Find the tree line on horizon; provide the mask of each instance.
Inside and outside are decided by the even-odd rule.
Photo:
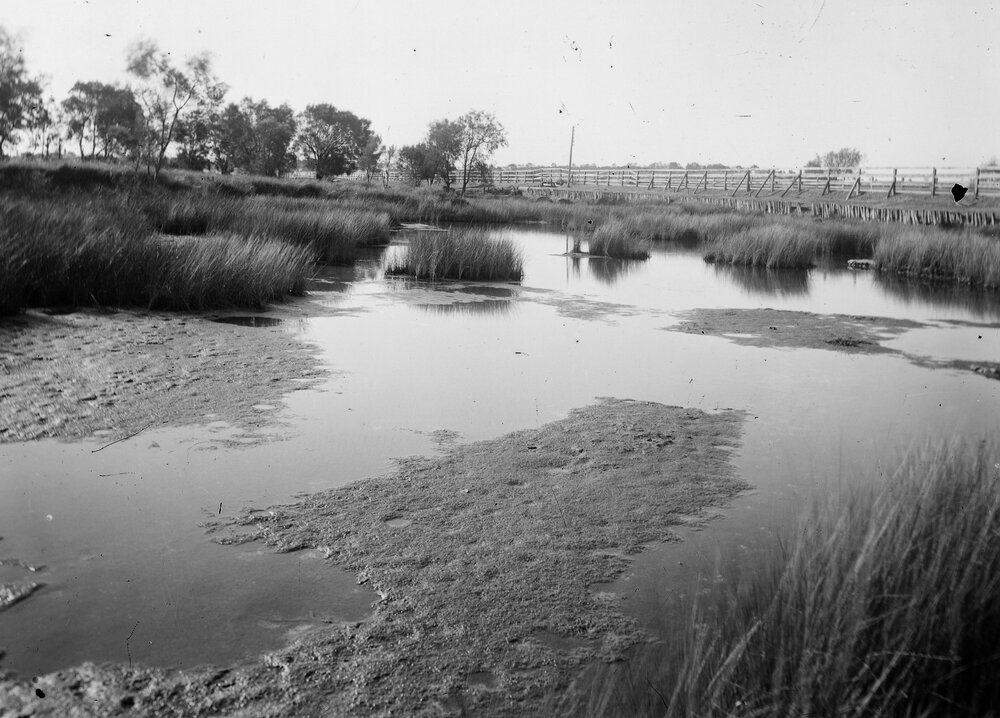
[[[31,156],[60,158],[73,152],[81,159],[131,163],[155,176],[166,166],[200,171],[235,172],[278,176],[301,167],[314,172],[317,179],[362,171],[369,182],[380,170],[386,179],[394,158],[414,182],[441,180],[448,189],[457,181],[463,191],[478,173],[484,173],[489,156],[507,142],[504,130],[492,114],[474,110],[455,120],[433,121],[424,142],[401,148],[385,147],[369,120],[329,103],[312,104],[297,113],[286,103],[274,107],[265,99],[244,98],[238,102],[224,102],[229,87],[215,75],[208,54],[198,54],[178,64],[152,40],[137,41],[126,50],[126,70],[132,82],[124,86],[95,80],[75,82],[65,99],[46,98],[43,80],[29,72],[15,38],[0,25],[0,161],[7,158],[7,147],[25,142]]]

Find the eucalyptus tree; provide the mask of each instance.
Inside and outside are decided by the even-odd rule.
[[[17,39],[0,26],[0,160],[5,157],[4,145],[17,141],[18,132],[28,127],[33,115],[43,106],[41,80],[29,76]]]
[[[467,113],[458,119],[457,123],[461,126],[460,141],[461,183],[461,194],[465,194],[469,182],[497,149],[507,145],[506,133],[502,125],[498,122],[493,114],[483,111],[475,110]]]
[[[168,147],[174,140],[178,124],[185,112],[200,105],[220,102],[227,89],[213,74],[209,55],[204,53],[188,58],[182,66],[175,65],[169,53],[162,51],[154,41],[143,40],[131,45],[127,52],[127,70],[137,81],[136,96],[143,109],[142,138],[142,153],[148,170],[155,166],[155,176],[160,173]]]

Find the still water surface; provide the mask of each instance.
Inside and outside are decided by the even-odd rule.
[[[289,635],[322,622],[363,620],[374,597],[312,553],[275,556],[258,546],[224,547],[213,544],[201,526],[216,516],[291,501],[296,494],[340,485],[388,470],[392,457],[436,451],[430,432],[448,428],[473,441],[549,422],[604,395],[710,409],[733,408],[747,411],[742,448],[734,456],[739,474],[754,486],[706,528],[637,558],[634,571],[610,587],[626,596],[626,608],[652,629],[661,626],[663,602],[682,596],[725,561],[752,562],[779,530],[786,532],[802,502],[888,471],[901,452],[929,437],[996,433],[1000,420],[999,383],[967,371],[931,368],[903,357],[741,346],[726,339],[669,332],[679,311],[702,307],[782,309],[908,318],[928,324],[889,343],[915,357],[976,360],[1000,358],[1000,303],[995,295],[891,281],[833,266],[800,272],[762,272],[706,265],[693,250],[658,248],[648,262],[566,258],[567,236],[539,228],[504,230],[526,250],[525,279],[519,284],[426,283],[382,276],[379,256],[323,271],[313,284],[313,317],[288,329],[318,347],[330,378],[316,390],[293,392],[277,410],[273,441],[239,446],[235,431],[221,423],[148,432],[94,454],[103,441],[44,441],[0,446],[0,555],[47,566],[32,577],[48,584],[40,592],[0,615],[1,667],[28,676],[89,660],[184,666],[231,662],[280,645]],[[0,581],[23,577],[23,568],[1,568]]]

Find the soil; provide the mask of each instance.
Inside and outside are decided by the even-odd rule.
[[[405,458],[389,474],[310,496],[297,504],[252,513],[214,528],[222,544],[261,539],[283,552],[315,547],[370,585],[381,598],[367,622],[321,628],[245,666],[176,671],[124,665],[84,665],[26,682],[6,681],[0,688],[0,715],[113,715],[129,713],[168,715],[540,715],[542,706],[594,660],[616,661],[643,638],[635,623],[619,610],[617,597],[598,588],[620,574],[645,543],[674,539],[670,527],[704,514],[706,507],[723,504],[745,486],[735,478],[730,456],[739,439],[743,415],[733,411],[714,413],[628,400],[605,400],[542,427],[472,444],[445,445],[443,456]]]
[[[84,311],[61,315],[32,311],[20,316],[0,318],[0,443],[47,437],[81,438],[100,431],[111,440],[124,437],[151,425],[183,425],[219,419],[249,430],[263,421],[255,405],[278,404],[283,394],[314,384],[322,375],[310,346],[295,338],[283,326],[241,326],[210,321],[215,316],[128,311],[107,312]]]
[[[883,346],[880,342],[897,336],[909,329],[924,326],[914,321],[881,317],[837,315],[821,315],[807,312],[769,309],[697,309],[679,313],[682,323],[665,329],[688,333],[721,336],[739,344],[764,347],[828,349],[859,353],[901,353],[897,350]]]

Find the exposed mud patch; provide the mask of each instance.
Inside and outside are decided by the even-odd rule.
[[[406,459],[387,475],[307,497],[297,504],[249,514],[238,521],[242,529],[284,551],[317,547],[337,563],[355,572],[380,595],[373,617],[364,623],[324,627],[298,638],[294,644],[240,668],[169,671],[123,665],[99,667],[89,664],[40,678],[34,683],[6,681],[0,688],[1,712],[43,715],[108,715],[127,707],[143,714],[227,715],[538,715],[547,697],[566,688],[582,666],[597,658],[614,661],[641,638],[637,626],[611,603],[594,596],[591,585],[614,579],[646,542],[672,539],[670,526],[723,502],[745,486],[734,477],[729,455],[739,439],[742,413],[710,413],[643,402],[607,400],[540,428],[513,433],[498,439],[451,447],[441,456]]]
[[[681,323],[665,329],[688,333],[721,336],[740,344],[765,347],[834,349],[843,351],[869,353],[901,353],[896,350],[884,346],[879,342],[896,337],[909,329],[924,326],[914,321],[881,317],[837,315],[821,315],[808,312],[766,309],[697,309],[680,313]]]
[[[82,437],[104,429],[110,440],[127,436],[147,426],[198,423],[208,412],[217,415],[213,418],[250,429],[263,421],[253,405],[278,404],[282,395],[317,381],[321,373],[309,347],[282,328],[258,325],[254,328],[215,323],[206,316],[122,311],[114,313],[82,312],[52,316],[37,312],[0,320],[0,443],[52,436]]]

